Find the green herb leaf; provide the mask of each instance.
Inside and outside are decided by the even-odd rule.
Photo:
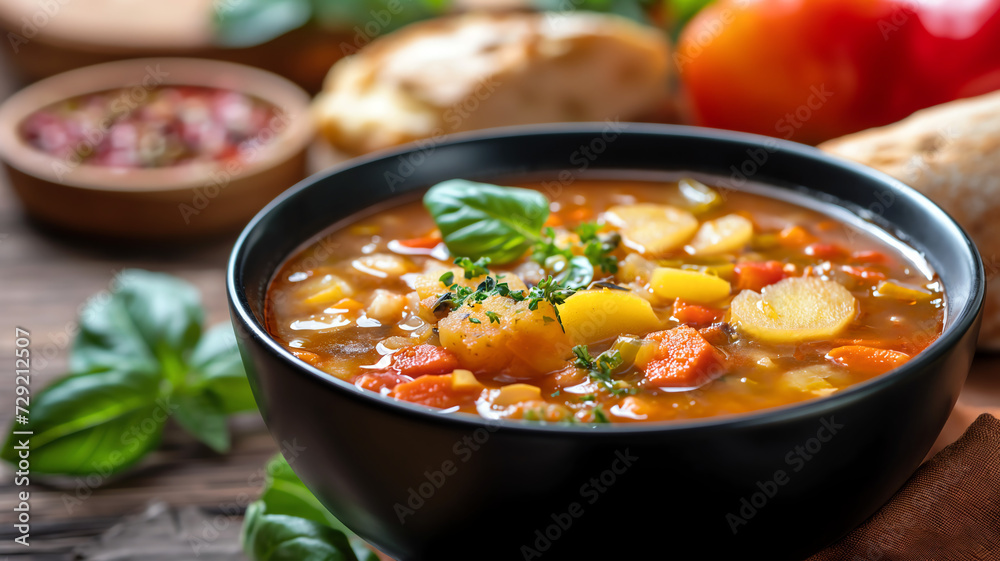
[[[33,431],[31,436],[10,434],[0,454],[0,458],[17,465],[19,442],[30,440],[31,471],[36,473],[78,475],[98,473],[104,476],[122,471],[135,463],[158,445],[164,422],[176,406],[158,394],[160,382],[158,377],[146,373],[111,370],[62,378],[32,397],[28,425],[14,424],[13,431]]]
[[[203,313],[197,291],[190,284],[168,275],[139,270],[125,270],[117,277],[111,291],[95,295],[83,307],[78,321],[80,328],[68,359],[72,372],[33,397],[27,424],[15,424],[0,457],[15,464],[17,458],[14,448],[23,438],[12,431],[31,430],[32,469],[39,473],[82,475],[97,473],[103,476],[128,468],[157,446],[165,422],[172,416],[183,427],[217,451],[229,449],[226,414],[254,409],[254,401],[243,370],[232,328],[227,323],[216,327],[201,337]]]
[[[505,264],[518,259],[535,242],[540,239],[539,233],[549,214],[549,201],[544,195],[534,190],[492,185],[456,179],[437,184],[426,193],[423,200],[425,206],[434,219],[450,252],[454,255],[477,259],[488,256],[494,264]]]
[[[256,561],[358,561],[344,533],[310,520],[293,516],[267,513],[265,503],[255,502],[248,508],[244,528],[243,547],[247,556]]]
[[[594,407],[593,412],[594,417],[596,423],[610,423],[610,420],[604,412],[601,406],[599,404]]]
[[[474,262],[467,257],[459,257],[453,262],[463,268],[465,279],[473,279],[473,278],[489,274],[488,266],[490,265],[491,261],[487,256],[479,259]]]
[[[256,404],[244,370],[232,324],[224,322],[210,328],[198,343],[191,355],[188,362],[196,377],[193,383],[203,392],[212,396],[220,405],[225,415],[256,410]]]
[[[287,461],[279,454],[270,460],[266,469],[267,476],[262,497],[248,508],[242,533],[244,549],[252,559],[266,559],[262,557],[255,557],[253,546],[257,543],[269,542],[275,538],[268,533],[277,532],[288,538],[287,530],[304,531],[307,538],[312,539],[319,535],[329,535],[324,531],[319,531],[316,527],[324,527],[345,536],[352,554],[343,559],[355,558],[365,561],[378,561],[378,558],[366,544],[324,508],[293,471]],[[284,516],[310,522],[316,526],[295,524],[267,525],[261,530],[261,516]],[[337,551],[341,551],[344,544],[335,538],[340,544]],[[286,520],[277,522],[290,522]]]
[[[566,288],[577,290],[585,288],[593,281],[594,275],[594,267],[586,256],[575,256],[567,262],[562,271],[554,277],[555,281]]]
[[[499,324],[500,322],[500,315],[495,312],[487,310],[485,314],[489,319],[491,323],[495,323]]]
[[[90,299],[80,313],[79,324],[80,330],[74,342],[69,360],[70,372],[77,373],[118,369],[144,373],[162,372],[172,381],[183,375],[183,362],[200,338],[203,313],[198,292],[190,284],[169,275],[127,268],[117,276],[110,293],[99,293]]]
[[[214,11],[215,21],[216,41],[221,45],[229,47],[243,47],[261,44],[271,40],[287,32],[300,27],[307,23],[313,15],[313,7],[310,0],[227,0],[219,4]]]
[[[481,324],[481,321],[478,319],[473,317],[469,317],[468,320],[471,323],[477,324]]]
[[[590,379],[598,383],[613,395],[619,396],[630,393],[628,389],[620,387],[618,382],[613,377],[613,372],[625,362],[619,350],[611,349],[600,354],[596,358],[592,358],[586,345],[577,345],[572,350],[575,356],[574,365],[579,368],[586,370]]]
[[[212,396],[208,394],[191,395],[177,394],[174,399],[178,407],[175,413],[175,419],[181,427],[217,452],[224,453],[230,449],[230,439],[226,421],[227,416],[221,404]]]
[[[455,276],[453,272],[447,271],[439,277],[440,282],[441,282],[446,286],[450,287],[454,284],[454,280]]]

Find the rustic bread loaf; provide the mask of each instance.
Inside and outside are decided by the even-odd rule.
[[[993,282],[1000,269],[1000,223],[996,215],[1000,201],[1000,91],[979,97],[955,101],[920,111],[898,123],[857,133],[829,141],[819,146],[824,150],[855,160],[890,174],[928,196],[953,216],[963,227],[978,246],[986,266],[988,285],[983,325],[979,341],[982,348],[1000,349],[1000,284]]]
[[[568,121],[633,120],[663,111],[669,100],[669,45],[661,32],[615,16],[579,12],[542,14],[521,12],[473,13],[415,24],[384,37],[334,65],[314,106],[321,131],[336,149],[353,155],[451,133],[507,125]]]

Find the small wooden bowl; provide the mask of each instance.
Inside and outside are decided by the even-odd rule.
[[[78,69],[48,78],[21,90],[0,105],[0,156],[9,174],[11,183],[29,213],[38,220],[67,230],[101,236],[148,240],[195,239],[238,229],[271,199],[306,176],[306,150],[315,130],[308,112],[309,96],[295,84],[268,72],[227,62],[178,58],[156,58],[119,61]],[[276,107],[278,115],[259,136],[267,141],[252,161],[204,162],[160,168],[125,169],[79,163],[47,154],[28,144],[20,132],[21,121],[39,109],[68,98],[119,88],[129,88],[130,96],[139,101],[152,88],[173,85],[199,86],[231,90],[259,98]],[[264,138],[266,134],[274,135],[273,141]]]

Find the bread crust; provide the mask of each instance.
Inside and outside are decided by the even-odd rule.
[[[1000,91],[982,96],[955,101],[920,111],[898,123],[853,134],[820,144],[823,150],[863,163],[893,176],[928,196],[956,219],[976,244],[984,260],[988,285],[983,323],[979,340],[980,348],[1000,350],[1000,284],[993,282],[1000,271],[1000,221],[996,217],[1000,199]]]
[[[476,12],[414,24],[377,40],[356,54],[337,62],[327,76],[324,89],[313,106],[322,133],[337,150],[356,155],[420,139],[497,126],[566,121],[632,120],[662,111],[669,101],[670,64],[668,43],[661,32],[615,16],[580,12],[561,13]]]

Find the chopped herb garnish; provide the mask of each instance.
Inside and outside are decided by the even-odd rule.
[[[500,319],[499,315],[495,312],[491,311],[486,311],[485,314],[489,319],[490,323],[495,323],[499,324],[500,323]]]
[[[455,276],[453,272],[448,271],[441,275],[439,279],[445,286],[451,287],[454,283],[454,278]]]
[[[585,402],[595,401],[597,399],[596,398],[595,394],[589,394],[579,397],[579,400]]]
[[[630,393],[629,389],[620,387],[617,382],[612,376],[613,371],[623,364],[623,359],[619,350],[611,350],[603,352],[595,358],[592,358],[586,345],[577,345],[572,350],[575,356],[574,365],[587,371],[590,379],[606,388],[613,395],[618,396]]]
[[[621,242],[621,236],[616,232],[611,232],[602,236],[597,233],[599,226],[595,223],[583,223],[577,227],[576,232],[580,238],[582,244],[584,244],[583,253],[593,265],[599,267],[607,273],[614,273],[618,271],[617,259],[611,254]]]
[[[470,279],[489,274],[488,266],[491,262],[490,258],[484,257],[474,261],[467,257],[460,257],[455,259],[454,263],[464,269],[464,279]]]
[[[561,256],[568,260],[573,257],[573,251],[569,248],[561,248],[556,245],[555,240],[555,230],[551,227],[546,227],[543,231],[541,240],[535,243],[532,250],[531,259],[536,262],[544,265],[549,258],[556,256]]]
[[[550,394],[550,397],[556,397],[560,395],[560,390],[556,390],[554,393]]]
[[[468,320],[470,322],[476,324],[481,324],[481,321],[478,319],[473,317],[469,317]]]
[[[594,416],[595,422],[600,423],[610,423],[609,419],[603,411],[600,405],[596,405],[593,410],[593,414]]]

